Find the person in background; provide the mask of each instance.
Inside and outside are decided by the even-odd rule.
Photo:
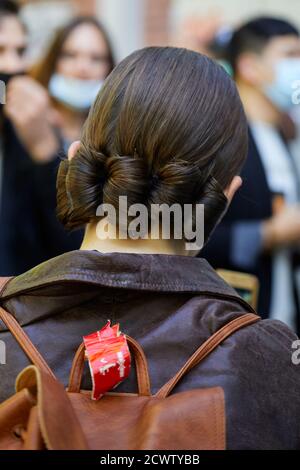
[[[263,17],[252,20],[235,31],[228,48],[228,58],[233,71],[248,119],[250,137],[248,158],[242,174],[244,185],[217,231],[202,254],[216,267],[252,273],[259,277],[260,282],[259,313],[284,321],[295,330],[299,325],[299,294],[296,283],[297,259],[300,242],[300,233],[299,182],[295,168],[295,162],[289,148],[287,137],[293,135],[293,128],[288,114],[292,106],[293,81],[300,79],[300,40],[298,30],[292,25],[280,19]]]
[[[70,142],[79,137],[84,121],[93,102],[105,79],[115,66],[110,42],[103,28],[95,18],[84,17],[73,20],[70,24],[59,30],[50,45],[48,51],[39,63],[34,67],[28,77],[18,77],[11,81],[8,91],[6,112],[13,122],[20,138],[33,159],[40,164],[55,160],[61,148],[67,149]],[[41,121],[41,116],[46,117]]]
[[[37,192],[36,202],[39,206],[40,225],[47,255],[47,259],[79,247],[82,236],[80,231],[67,236],[62,226],[56,219],[56,175],[60,159],[65,153],[71,142],[79,138],[84,121],[93,102],[105,79],[114,67],[114,59],[110,42],[103,28],[96,19],[89,17],[82,17],[74,20],[65,27],[58,31],[47,52],[40,62],[32,70],[29,76],[16,78],[10,82],[7,94],[6,114],[13,123],[19,138],[32,160],[36,162],[35,173],[35,185]]]
[[[14,128],[4,114],[7,84],[17,75],[24,74],[27,66],[25,55],[27,44],[27,33],[18,15],[19,11],[18,6],[15,2],[8,0],[0,0],[0,78],[2,82],[1,89],[3,93],[0,108],[0,275],[14,275],[22,272],[43,260],[42,248],[40,238],[36,232],[39,222],[34,203],[33,165],[27,153],[17,137]]]

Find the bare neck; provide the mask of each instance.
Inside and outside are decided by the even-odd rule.
[[[87,226],[81,249],[89,251],[95,250],[104,253],[129,253],[152,254],[183,255],[189,254],[184,249],[184,243],[180,240],[167,240],[161,239],[157,240],[153,239],[142,239],[134,240],[129,238],[125,240],[117,238],[113,239],[107,238],[103,230],[97,223],[92,223]]]

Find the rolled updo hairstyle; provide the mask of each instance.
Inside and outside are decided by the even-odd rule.
[[[110,203],[118,210],[119,196],[127,196],[129,205],[137,203],[150,204],[205,204],[205,240],[209,237],[227,207],[227,200],[223,192],[235,175],[239,174],[247,154],[247,123],[241,102],[234,82],[219,65],[204,55],[183,49],[168,47],[150,47],[133,53],[119,64],[108,77],[91,110],[83,131],[81,148],[72,160],[61,162],[58,178],[58,217],[68,229],[79,228],[95,220],[98,206],[102,203]]]

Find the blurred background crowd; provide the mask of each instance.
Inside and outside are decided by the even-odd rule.
[[[211,0],[28,0],[19,1],[0,0],[0,78],[6,85],[6,91],[1,86],[0,135],[0,276],[17,275],[54,256],[79,248],[82,236],[81,232],[66,234],[56,219],[56,175],[59,164],[71,142],[78,139],[89,109],[103,82],[116,63],[135,49],[153,45],[168,45],[186,47],[208,55],[221,63],[237,83],[249,122],[249,156],[242,175],[244,184],[222,223],[202,253],[214,267],[255,274],[260,282],[258,311],[262,316],[280,319],[299,332],[300,322],[300,45],[300,2],[296,0],[255,0],[251,2]]]

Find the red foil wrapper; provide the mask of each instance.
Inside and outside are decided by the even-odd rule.
[[[119,331],[119,324],[112,326],[109,320],[105,327],[100,330],[90,335],[83,338],[86,350],[86,356],[89,362],[93,385],[92,400],[98,400],[106,393],[114,388],[127,378],[130,372],[131,364],[131,358],[130,353],[125,335]]]

